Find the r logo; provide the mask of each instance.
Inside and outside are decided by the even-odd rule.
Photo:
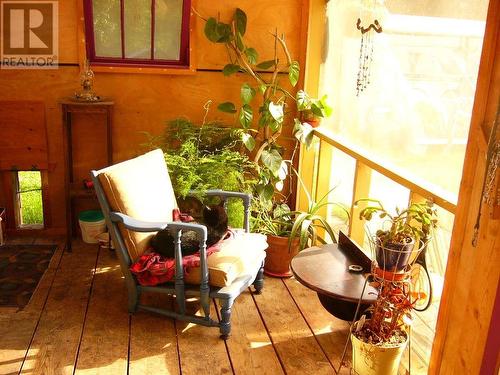
[[[57,59],[58,40],[57,35],[58,16],[57,9],[58,5],[56,1],[21,1],[3,0],[1,3],[1,13],[2,65],[7,65],[13,67],[20,67],[19,65],[26,67],[48,67],[47,65],[53,66]],[[12,58],[18,58],[17,62]]]

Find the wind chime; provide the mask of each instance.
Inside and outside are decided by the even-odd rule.
[[[371,64],[373,60],[373,35],[372,30],[377,33],[382,33],[382,27],[377,19],[367,27],[363,27],[361,18],[357,18],[356,28],[361,32],[361,41],[359,63],[356,86],[356,94],[357,96],[365,90],[370,83],[371,68]]]

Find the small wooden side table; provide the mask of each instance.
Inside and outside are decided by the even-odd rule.
[[[85,190],[82,183],[74,181],[72,138],[72,115],[77,113],[80,114],[101,114],[105,116],[106,122],[106,147],[107,161],[108,165],[112,165],[112,118],[114,102],[108,99],[97,102],[84,102],[69,98],[64,98],[59,101],[62,107],[63,133],[63,143],[65,159],[65,187],[66,209],[66,228],[67,232],[66,249],[71,252],[71,242],[73,235],[73,199],[80,198],[95,199],[95,194],[93,189],[89,190]]]
[[[291,269],[294,276],[300,283],[317,292],[318,297],[324,308],[337,318],[348,321],[352,321],[366,280],[365,273],[370,273],[370,261],[364,254],[360,254],[353,246],[355,246],[346,236],[341,233],[338,244],[329,244],[318,247],[314,247],[301,251],[291,260]],[[368,284],[361,299],[361,312],[377,299],[377,290]],[[353,273],[348,270],[349,266],[357,264],[363,267],[363,273]]]

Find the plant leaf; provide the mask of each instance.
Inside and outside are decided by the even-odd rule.
[[[277,150],[273,149],[269,151],[267,150],[263,150],[261,157],[262,163],[272,172],[275,177],[277,177],[283,160],[282,157]]]
[[[276,122],[281,123],[283,122],[283,115],[284,117],[283,110],[283,104],[275,104],[274,102],[270,102],[269,105],[269,112]]]
[[[270,184],[268,184],[263,186],[261,185],[257,187],[257,191],[259,195],[259,197],[265,201],[270,201],[272,198],[274,194],[274,189],[272,185]]]
[[[277,177],[281,180],[285,180],[288,175],[288,167],[286,162],[284,161],[281,162],[280,168],[278,172],[278,176]]]
[[[206,37],[211,41],[216,43],[218,40],[220,36],[217,32],[217,22],[215,18],[211,17],[207,21],[205,25],[204,32]]]
[[[232,36],[232,33],[231,26],[227,24],[219,22],[216,27],[216,31],[219,36],[217,43],[225,43],[230,41]]]
[[[311,100],[308,94],[303,90],[299,90],[296,95],[297,107],[298,110],[301,111],[308,109],[309,109],[311,104]]]
[[[248,104],[254,97],[256,93],[255,89],[248,84],[246,83],[244,83],[241,88],[240,93],[241,99],[244,104]]]
[[[245,49],[245,47],[242,36],[239,32],[236,32],[236,45],[238,49],[238,50],[243,52]]]
[[[247,21],[247,16],[245,12],[241,9],[237,8],[235,12],[234,17],[236,28],[236,29],[241,35],[242,36],[244,35],[246,31]]]
[[[292,86],[295,87],[298,81],[300,72],[300,66],[298,62],[293,60],[289,67],[289,80]]]
[[[226,102],[219,104],[217,108],[221,111],[227,113],[236,113],[237,111],[235,107],[234,103],[230,102]]]
[[[246,48],[244,51],[245,54],[250,64],[256,64],[258,59],[258,55],[257,51],[253,48]]]
[[[235,64],[229,64],[225,65],[222,72],[223,72],[224,76],[229,76],[239,71],[240,70],[240,66]]]
[[[295,119],[294,134],[295,138],[300,142],[306,145],[307,149],[311,146],[313,139],[314,135],[313,134],[313,129],[311,125],[307,123],[302,123],[297,119]]]
[[[251,125],[253,118],[253,111],[250,105],[246,104],[244,104],[241,108],[239,114],[239,121],[242,126],[246,129],[248,129]]]
[[[275,60],[268,60],[260,63],[256,66],[258,69],[262,69],[265,70],[270,69],[270,68],[275,66]]]
[[[249,134],[247,133],[243,133],[242,136],[242,140],[247,149],[251,152],[255,147],[256,143],[254,138]]]

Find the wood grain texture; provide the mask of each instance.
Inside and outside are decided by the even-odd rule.
[[[63,252],[63,246],[59,245],[54,254],[45,273],[42,277],[28,305],[22,310],[18,312],[14,310],[7,310],[0,307],[0,374],[11,374],[18,373],[21,368],[29,347],[30,342],[40,317],[46,300],[50,291],[54,277]],[[27,243],[28,239],[19,239],[8,243]],[[47,244],[48,241],[43,241],[37,240],[36,243]]]
[[[500,91],[498,87],[500,80],[500,1],[491,1],[489,7],[475,99],[460,191],[443,291],[431,361],[430,373],[450,374],[465,373],[478,373],[481,367],[500,275],[500,220],[493,218],[493,209],[483,204],[477,246],[473,247],[471,242],[481,199],[482,184],[485,168],[485,131],[482,124],[488,124],[487,129],[492,125],[499,107]]]
[[[184,322],[177,321],[176,326],[180,356],[180,362],[183,374],[231,374],[232,370],[228,355],[224,341],[219,338],[219,331],[215,328],[209,328]],[[188,311],[196,311],[199,303],[193,302],[187,305]],[[211,315],[213,319],[217,319],[214,303],[211,303]],[[196,313],[201,314],[200,309]]]
[[[233,306],[231,319],[232,327],[231,336],[227,343],[228,350],[235,373],[253,375],[266,374],[273,375],[283,374],[283,370],[266,330],[256,308],[252,295],[248,291],[241,294],[235,302]],[[217,304],[218,310],[221,306]],[[264,293],[266,287],[264,284]]]
[[[281,279],[269,278],[265,278],[265,292],[261,295],[256,295],[255,300],[259,309],[263,316],[267,328],[283,365],[287,374],[335,374],[334,370],[322,350],[289,294]]]
[[[91,246],[80,243],[74,246],[74,252],[64,254],[60,264],[48,299],[22,368],[20,373],[51,374],[72,374],[77,354],[91,283],[93,276],[97,253],[97,246]]]
[[[173,320],[157,315],[145,312],[138,312],[131,316],[129,372],[130,375],[173,375],[180,374],[179,362],[175,324]],[[142,303],[152,305],[158,307],[172,306],[172,299],[167,296],[154,294],[142,296]]]
[[[127,374],[128,358],[129,316],[127,309],[127,295],[121,271],[117,263],[116,254],[106,249],[101,249],[100,251],[87,313],[79,350],[75,374]]]
[[[45,107],[43,101],[0,101],[0,170],[10,170],[14,169],[23,170],[31,170],[35,166],[39,169],[48,169],[48,164],[47,135],[45,121]]]
[[[342,353],[349,331],[349,323],[334,317],[323,308],[315,292],[305,287],[293,278],[284,280],[284,283],[304,316],[307,323],[311,328],[319,343],[333,365],[338,370]],[[345,361],[344,367],[350,368],[351,349],[349,345]]]

